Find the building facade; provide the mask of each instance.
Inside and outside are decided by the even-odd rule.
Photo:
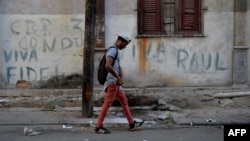
[[[132,36],[132,41],[125,50],[120,51],[126,87],[186,87],[223,86],[242,85],[246,86],[250,83],[249,68],[249,53],[248,49],[250,45],[250,1],[246,0],[131,0],[97,0],[96,27],[95,67],[97,66],[105,49],[114,43],[119,32],[128,32]],[[15,84],[19,80],[26,80],[38,87],[45,84],[49,87],[57,86],[57,83],[64,84],[65,88],[70,87],[69,81],[80,84],[83,68],[82,66],[83,60],[85,13],[85,0],[55,0],[51,1],[47,0],[16,0],[14,4],[12,1],[0,0],[0,28],[1,26],[0,39],[1,45],[0,49],[1,55],[0,68],[1,87],[4,88]],[[94,77],[94,85],[99,85]]]

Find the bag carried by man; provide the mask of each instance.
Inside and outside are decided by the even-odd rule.
[[[97,70],[97,77],[98,81],[101,85],[105,85],[104,84],[106,80],[107,74],[109,73],[105,66],[106,62],[106,55],[107,51],[103,56],[99,63]],[[113,66],[116,59],[117,59],[118,51],[118,49],[114,59],[112,63],[112,67]],[[117,48],[113,46],[112,46],[107,49],[109,50],[111,48]]]

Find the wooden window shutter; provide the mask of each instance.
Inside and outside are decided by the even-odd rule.
[[[146,33],[161,33],[161,11],[160,6],[161,0],[140,0],[140,5],[139,9],[140,9],[139,13],[140,18],[140,22],[139,26],[140,30],[139,32],[143,34]]]
[[[193,32],[200,31],[200,20],[201,10],[200,5],[201,7],[200,0],[181,0],[181,27],[181,31],[188,31]]]

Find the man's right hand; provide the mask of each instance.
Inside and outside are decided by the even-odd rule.
[[[118,77],[116,80],[116,85],[122,85],[123,83],[123,81],[121,77]]]

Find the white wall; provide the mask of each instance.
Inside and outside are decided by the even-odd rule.
[[[137,34],[137,14],[136,10],[137,1],[128,1],[130,7],[116,9],[121,2],[121,0],[115,1],[107,0],[106,3],[106,46],[108,46],[114,42],[115,34],[126,31],[133,36],[133,41],[126,49],[122,51],[122,66],[124,66],[124,71],[128,86],[200,86],[225,85],[232,83],[232,65],[233,33],[233,0],[224,0],[219,3],[215,0],[205,0],[203,5],[209,9],[204,12],[204,37],[190,38],[167,38],[163,37],[159,38],[136,38]],[[211,54],[211,60],[208,59]],[[202,59],[203,55],[205,59]]]
[[[58,75],[67,75],[75,73],[82,73],[82,62],[83,46],[84,38],[83,40],[84,30],[84,15],[16,15],[0,15],[0,27],[2,30],[0,34],[1,54],[1,73],[10,84],[15,84],[17,80],[24,79],[30,81],[48,80],[50,77]]]

